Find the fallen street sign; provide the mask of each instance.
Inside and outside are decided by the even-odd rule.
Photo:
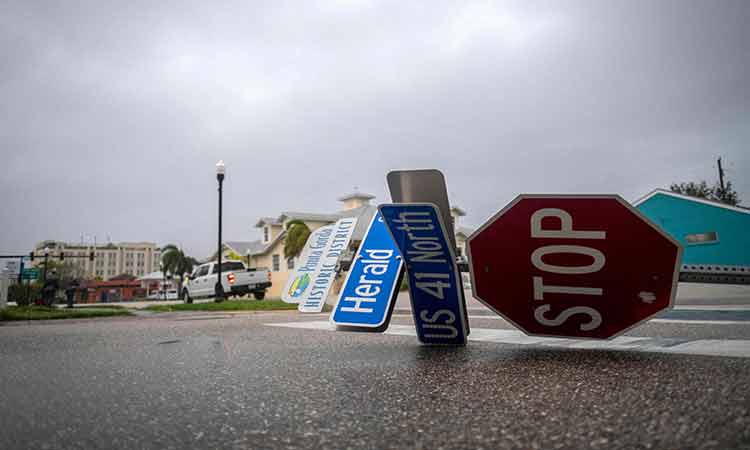
[[[439,211],[435,205],[424,203],[408,203],[379,205],[379,210],[394,241],[403,257],[409,279],[409,285],[412,308],[418,339],[422,344],[441,345],[465,345],[468,333],[461,278],[456,266],[455,256]]]
[[[300,254],[296,270],[289,276],[281,295],[283,302],[298,304],[301,300],[309,287],[311,279],[310,270],[300,271],[302,267],[310,268],[310,266],[320,261],[320,256],[325,249],[326,240],[324,240],[322,245],[318,248],[318,243],[323,239],[327,239],[332,231],[332,225],[326,225],[312,231],[308,238],[305,246]],[[316,246],[315,252],[313,256],[313,246]]]
[[[380,213],[376,212],[373,216],[365,235],[355,256],[330,319],[336,326],[353,327],[366,331],[383,331],[387,328],[398,293],[403,271],[403,260],[386,226]]]
[[[444,174],[436,169],[419,169],[415,170],[398,170],[390,171],[387,175],[387,180],[392,202],[397,204],[410,203],[426,203],[435,205],[438,209],[445,229],[447,238],[451,245],[451,249],[455,254],[456,248],[454,224],[448,197],[446,180]],[[470,327],[467,318],[463,324],[468,335]],[[466,310],[465,297],[461,295],[464,310]]]
[[[679,271],[682,249],[678,243],[617,195],[521,195],[490,219],[470,236],[467,244],[474,297],[529,335],[541,336],[606,339],[619,335],[673,305]]]
[[[347,248],[357,222],[357,218],[349,217],[340,219],[334,224],[322,227],[312,232],[301,254],[298,265],[295,271],[289,278],[282,293],[282,300],[288,303],[299,303],[298,310],[302,312],[321,312],[336,274],[337,263],[341,255]]]

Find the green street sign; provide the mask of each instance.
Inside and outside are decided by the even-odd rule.
[[[35,280],[39,278],[40,274],[40,270],[37,268],[24,268],[22,274],[22,279],[27,280]]]

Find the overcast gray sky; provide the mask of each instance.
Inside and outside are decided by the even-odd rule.
[[[37,2],[4,0],[0,13],[0,195],[0,253],[29,251],[34,243],[44,239],[79,241],[82,233],[101,242],[133,240],[179,243],[198,258],[210,254],[216,242],[216,160],[226,160],[225,235],[228,241],[256,239],[255,220],[287,210],[330,212],[341,208],[335,198],[357,186],[383,202],[390,200],[384,176],[394,168],[439,168],[445,172],[452,201],[469,211],[464,224],[476,227],[520,192],[618,193],[630,200],[675,181],[716,180],[715,158],[721,155],[746,206],[750,200],[750,1],[731,1],[421,2],[356,0],[199,2],[147,1]]]

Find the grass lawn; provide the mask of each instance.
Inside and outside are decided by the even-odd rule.
[[[92,307],[68,309],[66,308],[49,308],[41,306],[30,306],[26,307],[20,306],[11,306],[0,310],[0,321],[48,320],[53,319],[65,319],[84,318],[131,315],[131,312],[123,308],[115,307],[102,307],[96,308]]]
[[[149,306],[144,310],[159,312],[182,311],[257,311],[280,310],[296,310],[299,305],[286,303],[280,300],[232,300],[219,303],[211,302],[187,304],[161,305],[155,305]]]

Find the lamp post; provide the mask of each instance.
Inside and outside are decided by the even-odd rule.
[[[223,300],[223,289],[221,281],[222,279],[222,203],[223,183],[225,176],[225,166],[223,160],[220,160],[216,165],[216,172],[218,184],[218,247],[217,260],[218,258],[217,280],[215,288],[215,301],[220,302]]]

